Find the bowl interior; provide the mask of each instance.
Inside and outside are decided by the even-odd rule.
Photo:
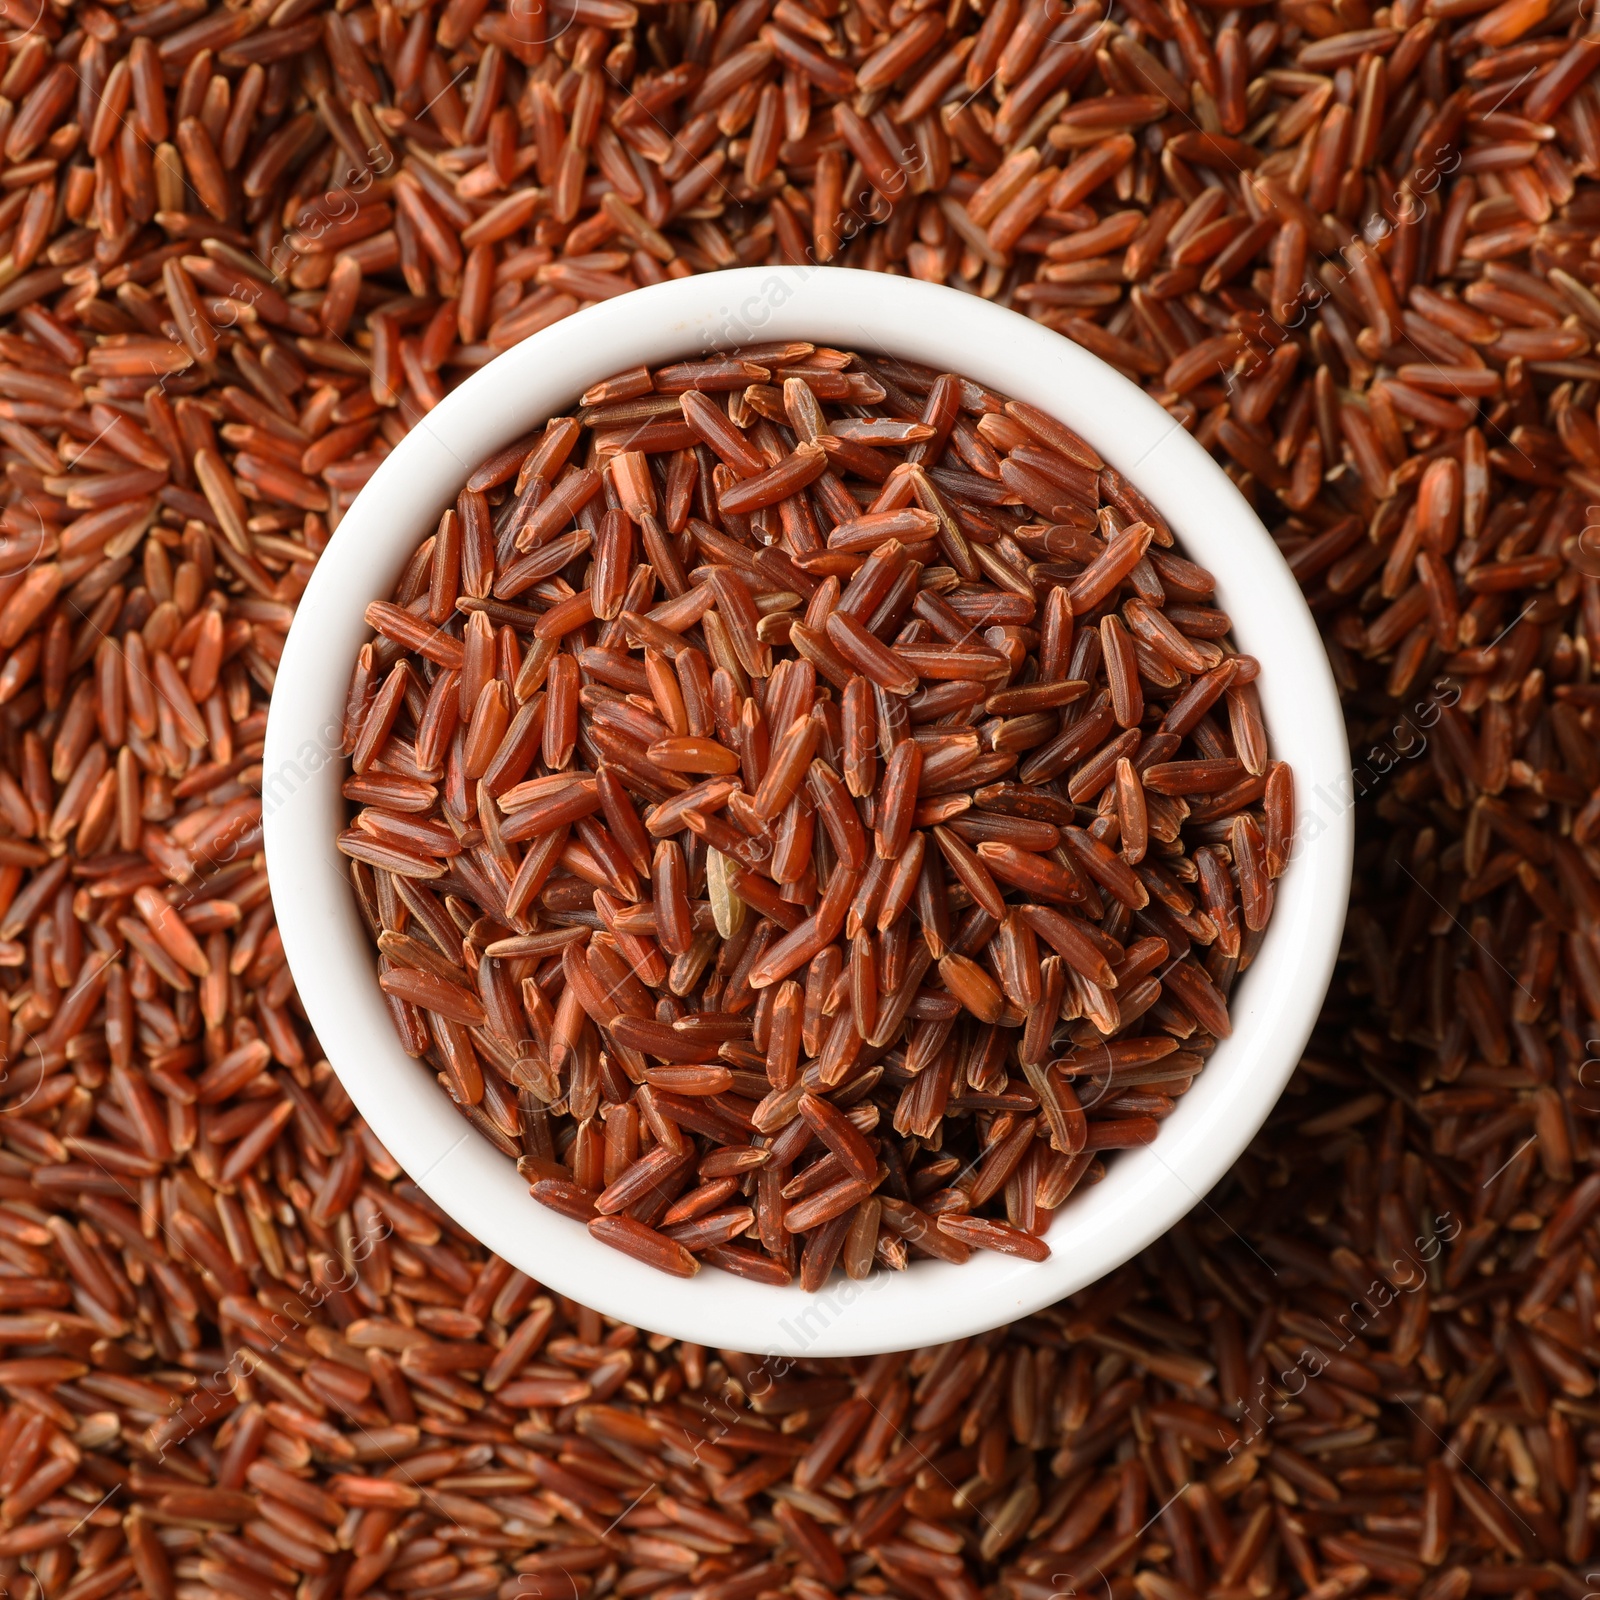
[[[1310,1032],[1337,953],[1348,888],[1353,830],[1350,764],[1336,690],[1309,611],[1274,544],[1222,470],[1158,404],[1077,344],[1023,317],[946,287],[840,269],[750,268],[665,283],[581,311],[498,358],[449,395],[382,464],[340,524],[303,598],[278,671],[263,762],[266,845],[284,945],[312,1026],[352,1101],[411,1177],[470,1234],[532,1277],[609,1315],[682,1338],[760,1353],[838,1355],[913,1347],[971,1334],[1015,1319],[1095,1281],[1200,1203],[1270,1112]],[[1118,1154],[1102,1183],[1078,1193],[1053,1222],[1050,1260],[1035,1264],[980,1251],[962,1267],[929,1261],[858,1283],[837,1276],[819,1295],[758,1285],[707,1268],[691,1281],[670,1278],[597,1244],[583,1227],[533,1202],[513,1164],[461,1118],[427,1067],[403,1054],[379,994],[372,951],[333,838],[343,821],[338,725],[368,601],[388,596],[407,558],[480,460],[573,404],[586,385],[623,368],[776,338],[799,338],[908,358],[965,375],[1060,417],[1151,499],[1190,556],[1213,572],[1240,649],[1261,659],[1260,695],[1274,754],[1293,766],[1299,819],[1296,844],[1262,948],[1232,994],[1233,1027],[1151,1145]]]

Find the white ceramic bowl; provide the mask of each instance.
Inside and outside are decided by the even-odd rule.
[[[562,321],[501,356],[451,393],[381,465],[339,526],[303,598],[279,667],[265,743],[265,842],[283,943],[310,1021],[344,1087],[381,1140],[419,1185],[478,1240],[542,1283],[614,1317],[689,1340],[756,1353],[845,1355],[921,1346],[983,1331],[1039,1309],[1110,1272],[1198,1205],[1263,1123],[1300,1056],[1331,975],[1345,913],[1352,854],[1350,758],[1335,687],[1308,608],[1274,544],[1222,471],[1184,429],[1134,385],[1064,336],[970,295],[904,278],[848,270],[760,267],[687,278],[612,299]],[[338,733],[343,699],[370,600],[388,597],[405,561],[478,461],[572,404],[590,383],[624,368],[777,337],[900,355],[973,378],[1062,418],[1153,500],[1189,555],[1212,571],[1241,649],[1261,659],[1260,694],[1274,753],[1293,766],[1299,819],[1296,848],[1259,953],[1232,996],[1233,1029],[1151,1145],[1116,1154],[1102,1183],[1077,1195],[1055,1219],[1043,1264],[978,1251],[965,1266],[926,1261],[855,1284],[838,1276],[821,1294],[762,1286],[708,1269],[685,1281],[656,1272],[593,1241],[583,1226],[536,1204],[511,1162],[463,1120],[427,1068],[404,1055],[375,983],[375,959],[334,840],[343,818]]]

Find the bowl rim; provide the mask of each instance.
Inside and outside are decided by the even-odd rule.
[[[670,281],[584,308],[493,359],[426,413],[379,466],[339,523],[303,594],[276,673],[263,754],[263,837],[284,950],[315,1036],[350,1099],[406,1174],[464,1231],[539,1282],[623,1321],[701,1343],[781,1356],[864,1355],[967,1337],[1016,1319],[1096,1282],[1200,1205],[1228,1227],[1204,1197],[1266,1120],[1310,1035],[1339,950],[1353,855],[1353,779],[1338,693],[1311,614],[1276,545],[1222,469],[1156,401],[1074,341],[1015,312],[946,286],[852,269],[752,267]],[[584,1227],[535,1203],[512,1162],[460,1115],[426,1067],[403,1054],[374,980],[375,962],[333,835],[342,824],[339,718],[368,600],[387,597],[405,560],[479,461],[573,404],[586,385],[630,366],[785,337],[887,353],[960,373],[1062,417],[1156,505],[1184,550],[1213,573],[1240,649],[1261,659],[1260,696],[1275,755],[1289,761],[1295,776],[1296,841],[1265,939],[1231,999],[1235,1024],[1151,1145],[1119,1153],[1104,1179],[1057,1214],[1042,1264],[979,1251],[964,1266],[928,1261],[856,1282],[837,1276],[819,1293],[759,1285],[713,1270],[673,1279],[595,1242]]]

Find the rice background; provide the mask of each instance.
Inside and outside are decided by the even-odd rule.
[[[0,977],[11,1015],[0,1125],[0,1583],[16,1597],[555,1597],[1086,1596],[1154,1600],[1590,1594],[1595,1509],[1600,1057],[1600,687],[1596,255],[1600,42],[1581,3],[1298,0],[1234,11],[1144,0],[1100,4],[632,3],[83,5],[4,0],[0,109],[0,442]],[[982,1339],[865,1362],[771,1361],[666,1342],[550,1295],[457,1235],[358,1123],[297,1014],[259,852],[259,751],[276,658],[316,553],[375,463],[463,372],[582,304],[667,275],[809,258],[949,280],[1038,317],[1140,379],[1221,458],[1274,532],[1316,611],[1348,706],[1360,844],[1345,954],[1314,1043],[1271,1123],[1227,1181],[1158,1246],[1076,1300]]]

